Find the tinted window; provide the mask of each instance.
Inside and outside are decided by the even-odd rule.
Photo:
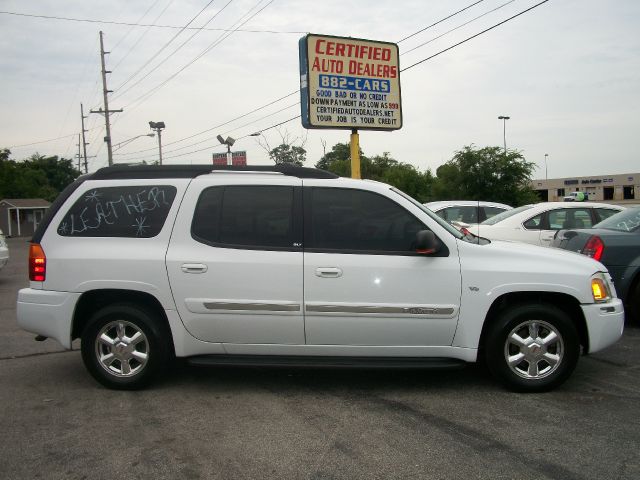
[[[553,230],[563,229],[586,228],[591,228],[592,224],[590,210],[586,208],[578,208],[574,209],[561,209],[548,212],[549,228]]]
[[[526,229],[533,230],[540,230],[541,228],[542,218],[542,214],[540,214],[530,219],[523,223],[523,225]]]
[[[67,213],[59,225],[57,231],[61,236],[100,237],[136,237],[147,238],[155,236],[161,231],[176,194],[176,187],[163,185],[155,186],[143,186],[109,187],[92,189],[84,192]]]
[[[487,225],[493,225],[498,223],[512,216],[529,209],[533,207],[533,205],[527,205],[505,211],[495,215],[481,223]]]
[[[310,228],[306,240],[306,248],[334,250],[405,252],[414,250],[412,246],[417,232],[427,228],[421,222],[399,205],[387,198],[371,192],[347,189],[313,188],[311,192],[311,215]]]
[[[487,219],[491,218],[498,214],[502,213],[505,209],[497,207],[493,207],[485,206],[484,209],[485,215]]]
[[[192,234],[196,240],[206,243],[238,246],[291,248],[294,242],[293,229],[293,217],[294,191],[293,187],[279,186],[228,186],[224,187],[212,187],[203,191],[198,201],[192,224]]]
[[[597,224],[595,228],[599,228],[615,230],[626,232],[637,231],[640,229],[640,208],[634,207],[620,212]]]
[[[448,207],[438,212],[439,215],[443,218],[449,221],[455,221],[467,223],[478,223],[478,207],[474,206],[455,206],[453,207]],[[444,212],[444,215],[440,215],[441,212]]]
[[[620,210],[615,210],[607,208],[596,208],[595,211],[596,211],[596,215],[599,219],[599,221],[602,221],[620,212],[618,211]]]

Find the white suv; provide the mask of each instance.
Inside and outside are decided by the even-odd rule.
[[[521,391],[544,391],[559,385],[573,372],[581,350],[586,354],[608,347],[622,335],[624,312],[604,266],[590,258],[559,250],[496,242],[465,236],[415,200],[384,183],[338,178],[327,172],[299,167],[140,166],[106,168],[78,180],[57,198],[34,238],[30,251],[30,287],[19,291],[17,313],[20,326],[43,337],[52,337],[69,349],[74,338],[80,338],[83,360],[90,373],[105,386],[122,389],[140,388],[157,375],[174,355],[200,364],[321,365],[440,367],[476,361],[480,352],[493,373],[510,388]]]

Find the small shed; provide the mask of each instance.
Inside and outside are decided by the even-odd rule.
[[[0,202],[0,228],[6,236],[31,236],[35,231],[42,220],[51,203],[43,199],[2,199]]]

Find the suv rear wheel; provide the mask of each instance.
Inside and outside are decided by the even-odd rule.
[[[143,307],[133,304],[117,304],[102,308],[92,316],[84,330],[81,339],[82,358],[91,375],[100,383],[110,388],[117,389],[130,390],[142,388],[159,373],[168,360],[170,352],[167,336],[162,328],[153,320],[153,314]]]
[[[490,371],[509,388],[514,391],[525,392],[540,392],[552,389],[564,382],[570,375],[576,366],[580,349],[578,332],[568,315],[563,311],[551,305],[541,304],[526,304],[504,310],[490,327],[486,342],[486,359]]]

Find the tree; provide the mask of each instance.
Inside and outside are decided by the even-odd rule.
[[[513,150],[504,151],[501,147],[485,147],[477,150],[472,144],[455,153],[454,157],[436,170],[437,179],[434,185],[434,198],[440,200],[456,199],[461,200],[479,200],[499,202],[516,206],[539,201],[538,197],[530,185],[531,175],[535,167],[534,163],[526,161],[524,157],[520,152]]]
[[[306,158],[306,151],[303,147],[295,146],[283,143],[268,152],[269,156],[274,162],[276,165],[285,164],[290,164],[302,166]]]
[[[392,185],[420,201],[425,202],[431,199],[431,190],[434,178],[430,170],[422,173],[409,164],[398,161],[391,157],[388,151],[370,158],[364,155],[361,150],[360,155],[361,178],[375,180]],[[347,177],[351,175],[350,145],[346,143],[340,143],[333,146],[331,151],[327,153],[316,163],[316,167],[328,170],[340,176]]]
[[[46,157],[36,154],[23,161],[16,161],[9,158],[11,152],[7,149],[1,149],[0,154],[0,198],[42,198],[51,201],[70,183],[81,173],[73,167],[73,161],[64,158],[60,159],[56,156]]]
[[[264,136],[262,136],[263,141],[258,140],[259,145],[266,151],[269,157],[276,165],[287,164],[302,166],[306,159],[306,150],[304,146],[306,142],[306,137],[300,139],[297,137],[292,139],[288,132],[283,133],[279,131],[281,142],[277,147],[271,148],[268,142]],[[301,145],[294,145],[298,140]]]
[[[350,143],[338,143],[332,147],[330,152],[324,154],[322,158],[315,164],[315,167],[320,169],[327,170],[329,169],[329,165],[336,161],[349,161],[351,157],[350,147]],[[360,151],[361,164],[366,158],[361,149]]]

